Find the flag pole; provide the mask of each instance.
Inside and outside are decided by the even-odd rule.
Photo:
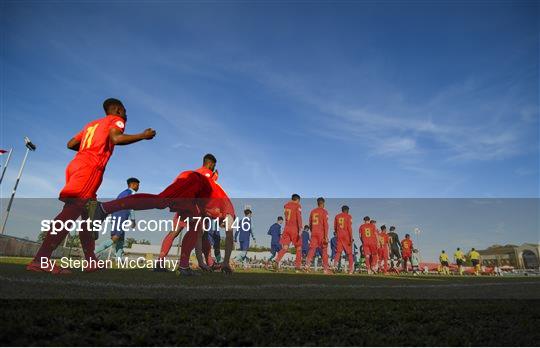
[[[6,160],[4,164],[4,169],[3,167],[2,173],[0,177],[0,184],[1,184],[5,174],[7,168],[12,154],[13,148],[11,148],[8,153],[7,159]]]
[[[30,151],[34,151],[36,150],[36,146],[32,143],[28,137],[25,137],[26,152],[20,168],[19,171],[13,190],[9,201],[6,212],[6,216],[4,220],[1,232],[2,236],[4,233],[5,229],[10,212],[13,200],[25,165],[28,155]]]

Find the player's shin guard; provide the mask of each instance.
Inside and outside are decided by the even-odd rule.
[[[316,249],[315,247],[310,247],[309,252],[308,250],[307,256],[305,262],[305,269],[309,269],[311,266]]]
[[[84,255],[86,260],[89,261],[92,259],[95,260],[97,259],[94,252],[95,246],[95,240],[93,232],[84,230],[79,233],[79,236]]]
[[[296,269],[300,269],[302,266],[302,259],[301,246],[297,246],[296,249],[295,263],[295,267]]]
[[[159,260],[165,258],[168,254],[176,237],[177,236],[173,233],[168,233],[165,237],[162,242],[161,248],[159,256]]]
[[[197,239],[197,233],[194,229],[189,229],[182,239],[182,244],[181,251],[179,267],[184,268],[189,268],[189,259],[192,251],[195,247]]]
[[[38,263],[44,257],[49,259],[54,251],[66,237],[68,235],[68,231],[64,229],[64,230],[57,232],[57,234],[47,233],[45,238],[33,261]],[[61,212],[56,216],[54,220],[56,220],[65,222],[69,220],[74,220],[78,219],[81,215],[83,210],[84,204],[76,204],[66,203],[63,208]]]
[[[213,261],[211,255],[211,245],[207,238],[206,237],[203,241],[202,249],[204,249],[202,251],[205,258],[206,263],[208,266],[212,266],[213,265]]]
[[[283,257],[288,250],[289,249],[283,246],[281,250],[278,252],[276,260],[276,264],[277,262],[278,266],[280,262]]]

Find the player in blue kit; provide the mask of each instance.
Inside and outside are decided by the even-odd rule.
[[[276,255],[281,249],[280,239],[282,230],[283,219],[282,215],[277,218],[277,222],[272,225],[271,226],[266,234],[271,236],[271,256],[268,260],[268,262],[272,262]]]
[[[310,230],[309,225],[305,225],[303,230],[301,234],[302,244],[302,256],[304,259],[306,258],[309,251],[310,245]]]
[[[111,231],[111,238],[103,243],[98,247],[96,248],[95,253],[98,254],[108,249],[109,247],[114,246],[116,258],[123,257],[124,253],[123,249],[125,238],[125,233],[127,229],[122,226],[125,221],[131,220],[131,227],[134,227],[135,221],[132,210],[122,210],[116,212],[111,215],[112,224],[113,224]],[[117,199],[127,197],[133,194],[139,190],[140,182],[137,178],[131,178],[127,179],[127,184],[128,188],[121,192],[117,197]]]
[[[246,225],[245,223],[239,224],[239,227],[235,234],[234,238],[235,242],[239,242],[240,246],[239,251],[240,249],[240,253],[236,259],[240,262],[244,262],[247,258],[247,253],[249,248],[250,240],[250,236],[256,244],[256,242],[252,230],[252,226],[251,221],[252,211],[249,209],[245,209],[244,212],[245,215],[244,220],[249,222]]]

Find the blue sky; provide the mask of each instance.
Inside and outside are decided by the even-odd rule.
[[[150,126],[159,132],[155,140],[116,148],[98,195],[111,198],[123,188],[126,176],[139,176],[144,192],[159,192],[182,170],[197,167],[203,154],[210,151],[218,156],[222,184],[232,197],[287,197],[294,191],[307,198],[317,196],[355,198],[386,197],[539,197],[538,6],[535,2],[408,3],[386,2],[138,2],[12,2],[4,1],[0,12],[2,32],[2,97],[0,147],[16,150],[1,197],[8,195],[23,153],[22,136],[29,135],[39,148],[32,154],[18,192],[18,197],[56,197],[63,184],[65,167],[73,155],[64,144],[89,120],[102,116],[101,102],[110,95],[122,99],[128,108],[127,132],[138,132]]]

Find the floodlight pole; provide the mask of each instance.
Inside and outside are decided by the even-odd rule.
[[[36,150],[36,146],[32,143],[28,137],[25,137],[25,145],[27,149],[23,160],[21,164],[17,178],[11,195],[7,208],[6,212],[6,216],[4,220],[1,232],[1,234],[4,234],[5,229],[10,212],[13,200],[16,193],[16,192],[27,158],[30,151],[34,151]]]
[[[7,159],[6,160],[4,164],[4,169],[3,167],[2,173],[0,177],[0,184],[1,184],[5,174],[7,168],[12,154],[13,149],[11,148],[8,153]]]

